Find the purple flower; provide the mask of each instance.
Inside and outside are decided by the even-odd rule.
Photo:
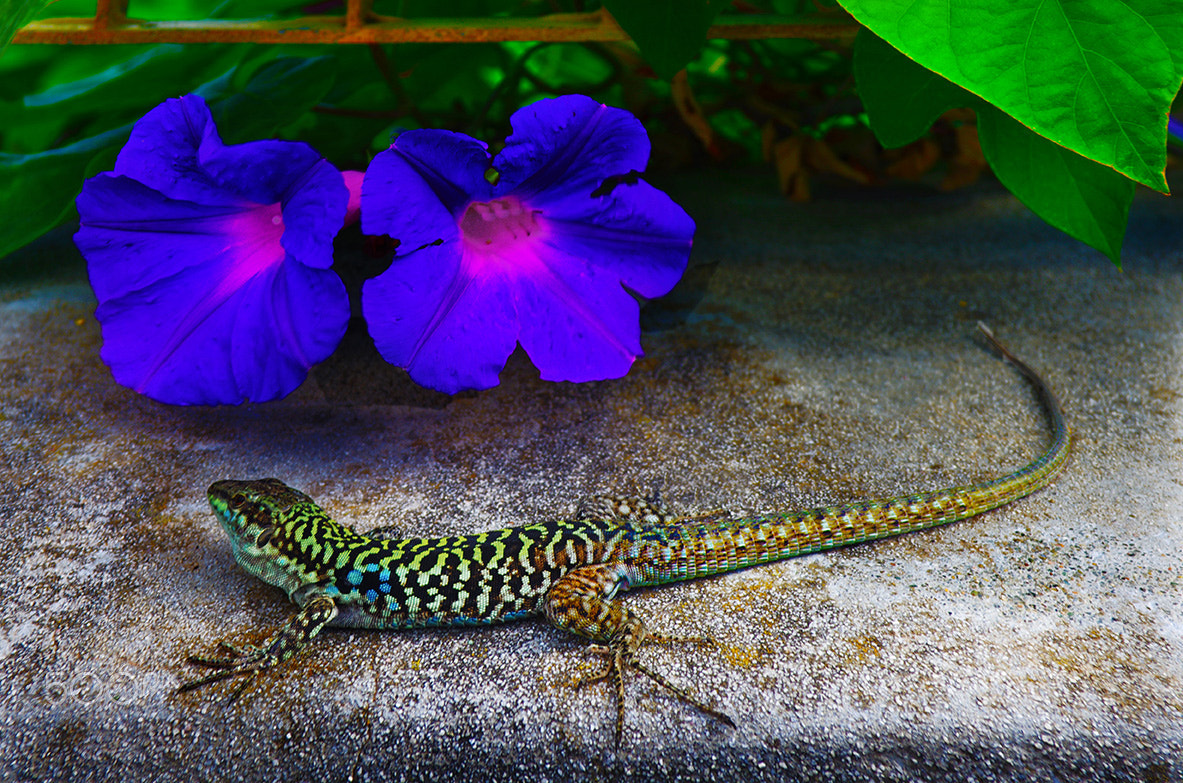
[[[203,99],[191,94],[162,103],[137,122],[113,169],[86,181],[76,202],[81,224],[74,241],[86,259],[103,335],[102,357],[119,383],[165,403],[214,404],[271,400],[290,393],[304,380],[311,365],[327,357],[341,340],[349,315],[348,297],[340,277],[331,269],[333,241],[345,218],[349,194],[341,173],[304,143],[263,141],[224,146]]]
[[[1178,144],[1183,144],[1183,122],[1181,122],[1173,116],[1168,115],[1168,141],[1172,141]]]
[[[634,176],[647,164],[650,146],[643,126],[630,113],[576,95],[540,101],[516,112],[511,119],[513,133],[492,161],[484,143],[464,135],[438,130],[408,130],[371,162],[362,187],[362,230],[368,234],[387,234],[400,240],[400,251],[387,271],[363,285],[362,310],[378,350],[390,363],[405,367],[416,382],[450,393],[466,388],[491,388],[517,342],[521,344],[546,380],[585,381],[623,376],[641,352],[636,294],[649,298],[666,294],[685,271],[695,226],[689,216],[667,196]],[[500,174],[496,186],[485,178],[491,165]]]

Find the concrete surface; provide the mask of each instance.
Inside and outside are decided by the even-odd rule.
[[[452,399],[418,391],[379,359],[361,330],[289,400],[233,409],[169,409],[115,385],[99,360],[100,337],[81,264],[59,234],[0,266],[0,780],[436,780],[440,781],[771,780],[1183,781],[1183,484],[1183,219],[1178,203],[1144,193],[1135,206],[1122,270],[1042,224],[996,185],[943,196],[910,189],[823,192],[812,205],[786,204],[765,175],[701,173],[664,184],[700,222],[692,276],[679,295],[647,312],[646,356],[623,381],[578,385],[542,383],[524,357],[514,356],[499,388]],[[576,679],[599,671],[600,659],[540,620],[466,631],[333,632],[229,705],[222,685],[179,696],[173,689],[195,673],[185,655],[213,651],[217,639],[258,640],[292,611],[282,594],[239,570],[203,493],[215,478],[276,476],[310,493],[338,517],[363,529],[394,523],[408,534],[467,533],[570,512],[579,496],[602,491],[645,491],[660,479],[667,498],[682,508],[785,509],[980,480],[1021,465],[1046,445],[1046,427],[1029,386],[974,338],[978,318],[1048,377],[1062,397],[1078,440],[1071,463],[1053,487],[1004,509],[947,528],[629,596],[629,603],[660,631],[714,636],[719,651],[683,646],[646,648],[643,660],[735,718],[734,731],[630,676],[623,745],[612,748],[612,696],[604,685],[574,689]]]

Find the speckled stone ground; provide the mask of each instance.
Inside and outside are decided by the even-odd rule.
[[[516,355],[497,389],[450,399],[416,390],[377,357],[361,330],[288,401],[217,411],[166,408],[114,385],[98,357],[100,338],[81,265],[60,236],[0,265],[0,780],[436,780],[440,781],[757,780],[1183,780],[1183,274],[1183,214],[1176,202],[1148,195],[1137,200],[1122,270],[1043,225],[994,185],[939,197],[922,190],[836,191],[804,206],[783,202],[763,175],[702,173],[665,184],[700,222],[692,276],[677,296],[646,313],[645,357],[625,380],[584,385],[546,384]],[[1045,446],[1047,429],[1029,387],[974,338],[978,318],[1048,376],[1063,398],[1078,440],[1068,470],[1052,488],[989,515],[938,530],[628,596],[632,606],[660,631],[714,636],[719,651],[682,646],[646,648],[644,660],[735,718],[734,731],[630,677],[624,745],[613,749],[611,699],[605,687],[573,688],[600,660],[539,620],[465,631],[331,632],[303,657],[268,675],[232,705],[221,687],[177,696],[188,652],[211,651],[216,639],[256,640],[291,612],[282,594],[239,571],[203,496],[215,478],[278,475],[361,529],[393,523],[409,534],[467,533],[570,512],[577,498],[597,491],[643,491],[662,480],[666,497],[683,508],[785,509],[974,481],[1017,467]]]

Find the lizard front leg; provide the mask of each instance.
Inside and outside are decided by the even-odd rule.
[[[609,664],[605,673],[584,680],[581,684],[609,680],[616,691],[615,743],[619,747],[622,737],[624,713],[623,671],[628,668],[641,672],[685,702],[733,727],[734,723],[728,716],[708,706],[639,662],[636,657],[637,650],[647,642],[685,641],[699,643],[710,643],[710,639],[696,638],[681,639],[649,633],[640,618],[625,606],[615,594],[628,583],[624,566],[608,563],[577,568],[562,577],[548,591],[544,607],[547,618],[554,626],[596,642],[594,649],[609,656]]]
[[[204,677],[179,685],[178,691],[190,691],[205,685],[242,675],[246,677],[231,695],[230,700],[236,699],[250,683],[256,673],[286,661],[303,649],[337,614],[336,602],[326,596],[317,596],[308,601],[275,635],[262,645],[239,648],[224,641],[219,643],[221,647],[231,652],[232,656],[225,658],[210,658],[194,655],[189,656],[189,661],[197,665],[218,670]]]

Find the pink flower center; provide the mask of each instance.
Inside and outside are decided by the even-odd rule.
[[[260,272],[283,261],[286,253],[280,242],[284,232],[281,202],[267,205],[257,205],[238,214],[226,228],[226,233],[237,247],[232,251],[235,258],[236,277],[241,276],[240,284]]]
[[[530,241],[543,231],[536,218],[536,213],[521,203],[517,198],[510,196],[487,202],[471,202],[460,220],[460,231],[465,241],[473,251],[500,255]]]
[[[281,243],[284,230],[281,202],[267,205],[256,205],[235,215],[223,228],[227,243],[223,255],[232,264],[214,293],[218,296],[227,296],[237,290],[256,275],[272,267],[278,266],[285,258],[286,252]]]

